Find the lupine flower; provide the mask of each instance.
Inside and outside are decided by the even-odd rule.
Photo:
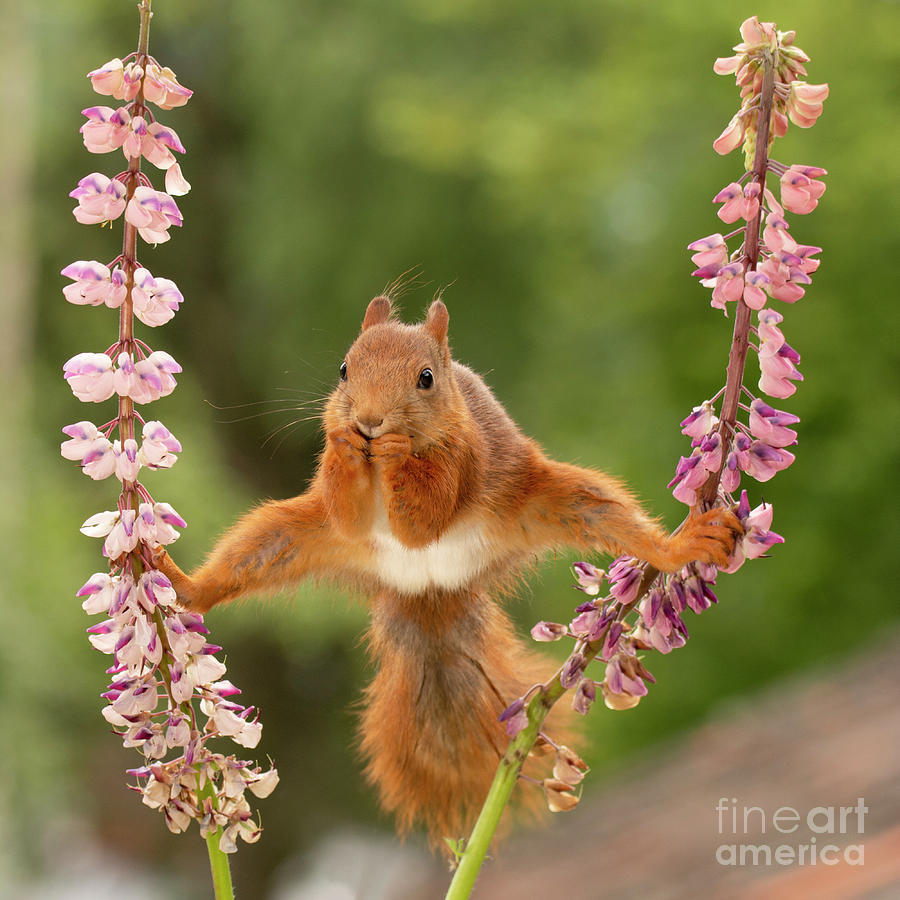
[[[69,302],[78,305],[105,305],[110,308],[119,308],[127,296],[126,279],[124,271],[117,265],[113,270],[95,260],[86,261],[80,260],[69,265],[61,271],[62,275],[72,279],[74,283],[63,287],[63,294]]]
[[[531,634],[534,640],[544,642],[555,642],[567,634],[567,627],[561,624],[542,621],[536,624],[531,630]]]
[[[147,65],[144,81],[144,96],[146,100],[155,104],[161,108],[167,110],[182,106],[189,100],[194,92],[180,85],[174,72],[169,67],[161,67],[154,60]]]
[[[563,744],[556,749],[556,757],[553,770],[553,777],[574,786],[581,782],[589,768],[585,762],[572,750]]]
[[[165,182],[165,188],[167,193],[172,196],[181,196],[186,194],[190,191],[191,187],[190,183],[183,177],[179,163],[174,163],[166,169]]]
[[[744,292],[744,268],[742,263],[734,262],[720,268],[716,276],[711,301],[713,307],[725,310],[727,302],[735,302],[741,298]]]
[[[694,506],[697,502],[696,491],[707,481],[708,471],[703,464],[700,450],[695,450],[690,457],[681,457],[677,466],[675,476],[667,486],[674,489],[673,494],[677,500],[689,506]]]
[[[132,290],[132,298],[135,314],[144,324],[153,327],[163,324],[171,319],[183,301],[183,296],[173,281],[163,278],[154,278],[147,269],[140,267],[134,271],[134,286]]]
[[[772,447],[785,447],[796,443],[797,432],[786,426],[794,424],[800,421],[798,416],[777,410],[773,408],[758,398],[751,402],[749,418],[749,427],[752,434]]]
[[[61,455],[67,459],[79,461],[85,474],[95,480],[105,479],[116,471],[117,463],[117,448],[90,422],[80,422],[63,428],[63,432],[71,436],[71,440],[61,443]]]
[[[726,155],[743,143],[746,127],[745,115],[739,112],[731,119],[726,127],[720,135],[713,143],[714,150],[722,155]]]
[[[172,466],[177,459],[176,454],[181,452],[182,448],[180,443],[161,422],[152,419],[144,424],[142,432],[142,443],[138,455],[140,462],[145,466],[151,469],[168,468]]]
[[[724,188],[713,198],[713,202],[723,204],[717,214],[725,223],[732,223],[742,218],[749,222],[755,217],[759,209],[759,199],[760,187],[758,183],[752,182],[742,189],[740,183],[733,182]]]
[[[783,343],[775,352],[763,353],[762,348],[759,356],[761,375],[759,382],[759,388],[769,396],[782,399],[792,395],[796,390],[796,386],[790,382],[803,380],[803,376],[796,367],[795,360],[799,360],[799,356],[787,343]]]
[[[637,705],[642,697],[648,693],[644,679],[654,681],[653,676],[643,666],[632,648],[617,654],[607,663],[605,678],[601,685],[601,690],[607,707],[615,710],[630,709]]]
[[[610,568],[608,576],[611,585],[610,594],[623,606],[632,602],[636,597],[640,588],[642,573],[641,567],[637,566],[630,557],[619,557]]]
[[[553,812],[568,811],[577,806],[579,799],[572,791],[572,786],[556,778],[545,778],[542,783],[548,807]]]
[[[135,188],[134,193],[125,210],[125,220],[137,228],[140,235],[148,244],[159,244],[169,240],[168,228],[173,225],[182,226],[182,216],[173,198],[165,192],[160,192],[144,186]]]
[[[142,156],[159,169],[166,170],[176,162],[172,150],[184,154],[185,150],[175,131],[157,122],[147,123],[143,116],[136,116],[130,120],[129,127],[122,144],[123,152],[127,158]]]
[[[693,438],[692,444],[696,446],[705,437],[718,425],[718,419],[715,414],[713,404],[709,401],[705,401],[701,405],[693,408],[691,414],[681,422],[681,433]]]
[[[767,299],[765,292],[770,280],[767,274],[758,270],[750,270],[745,272],[744,279],[745,283],[742,296],[745,304],[752,309],[758,310],[765,306]]]
[[[115,393],[129,397],[139,404],[148,403],[168,395],[174,390],[176,383],[172,373],[182,372],[180,365],[165,351],[155,351],[145,358],[134,363],[130,355],[123,351],[117,358],[117,367],[114,374]]]
[[[92,71],[87,76],[91,81],[93,89],[100,94],[113,96],[115,99],[131,101],[138,95],[143,70],[132,61],[126,67],[121,59],[115,58],[97,69]]]
[[[508,735],[512,738],[527,727],[528,723],[528,718],[524,700],[518,697],[499,717],[499,721],[506,723],[505,727]]]
[[[829,90],[828,84],[811,85],[803,81],[794,81],[790,83],[786,104],[787,114],[792,122],[799,127],[807,128],[811,127],[822,113],[824,99],[828,98]]]
[[[75,397],[85,402],[101,402],[111,397],[114,392],[114,374],[111,360],[106,354],[84,352],[72,357],[63,366],[64,375]]]
[[[596,698],[596,684],[591,678],[582,678],[573,696],[572,705],[574,711],[582,715],[586,715]]]
[[[573,569],[577,582],[576,587],[585,593],[592,596],[599,594],[602,581],[605,576],[604,570],[599,569],[587,562],[581,561],[573,564]]]
[[[131,121],[131,115],[126,107],[121,107],[115,110],[106,106],[96,106],[82,110],[88,121],[80,127],[85,147],[88,151],[94,153],[105,153],[119,148],[124,144],[130,133],[129,128]]]
[[[78,200],[78,205],[73,211],[74,218],[81,224],[99,224],[116,219],[125,210],[126,187],[116,179],[110,179],[100,173],[92,173],[80,180],[77,187],[68,196]]]
[[[770,446],[757,439],[751,443],[744,457],[744,463],[741,467],[745,472],[758,481],[765,482],[771,479],[777,472],[790,466],[795,460],[795,455],[784,449]]]
[[[819,197],[825,192],[825,183],[815,179],[819,176],[827,174],[826,170],[816,167],[795,165],[788,168],[781,177],[781,201],[785,209],[794,213],[805,214],[810,212],[817,206]]]
[[[652,595],[648,595],[648,602],[642,605],[642,615],[634,634],[635,639],[647,646],[651,646],[661,653],[666,654],[684,645],[689,635],[681,617],[673,605],[671,597],[667,594],[663,594],[657,603],[653,602]],[[607,672],[607,686],[615,693],[622,693],[622,690],[615,690],[614,685],[621,683],[614,680],[610,683],[610,671],[608,667]],[[633,687],[626,687],[625,692],[631,694],[637,693]],[[619,672],[613,671],[614,679],[621,676],[621,662]],[[637,696],[646,694],[646,686],[638,679],[644,691]],[[626,660],[634,658],[625,655]]]
[[[736,513],[744,529],[744,535],[737,543],[727,566],[723,571],[730,573],[737,571],[746,559],[754,559],[764,555],[771,546],[784,542],[784,538],[771,530],[773,515],[773,508],[771,504],[761,504],[751,511],[746,491],[743,490]]]

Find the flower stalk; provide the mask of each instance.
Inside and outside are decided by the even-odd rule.
[[[816,122],[829,87],[801,82],[808,56],[794,44],[794,34],[752,17],[743,22],[735,56],[715,61],[717,74],[734,74],[744,102],[712,147],[723,155],[743,146],[746,172],[715,195],[720,220],[745,223],[724,236],[718,232],[689,244],[702,286],[712,289],[710,305],[725,313],[734,302],[735,314],[724,386],[682,420],[682,433],[691,439],[691,455],[681,458],[669,487],[691,510],[721,508],[732,511],[744,530],[725,566],[694,563],[667,575],[639,560],[622,556],[605,572],[584,561],[574,564],[575,587],[591,598],[577,607],[570,623],[539,622],[531,631],[535,641],[573,640],[572,652],[553,677],[513,702],[501,716],[511,739],[470,840],[457,855],[458,866],[446,898],[468,898],[523,765],[539,739],[557,749],[552,777],[542,781],[549,808],[555,812],[571,809],[578,803],[577,787],[587,767],[568,748],[558,747],[540,731],[551,707],[571,690],[574,711],[585,715],[599,694],[610,710],[635,708],[655,680],[643,663],[643,652],[654,650],[666,654],[685,645],[689,637],[684,612],[699,614],[719,601],[712,589],[720,572],[733,573],[747,560],[758,558],[785,539],[771,530],[773,507],[765,502],[751,510],[747,490],[738,491],[742,474],[763,483],[793,462],[798,416],[773,408],[745,385],[745,370],[750,348],[758,354],[760,368],[759,390],[773,398],[790,397],[803,377],[797,366],[801,357],[786,341],[779,327],[784,318],[768,300],[791,304],[802,298],[818,265],[819,248],[799,244],[790,234],[785,212],[805,214],[813,210],[826,187],[818,178],[827,173],[818,167],[786,165],[770,158],[774,138],[785,135],[789,122],[806,129]],[[769,172],[780,180],[780,204],[766,183]],[[596,680],[587,670],[595,661],[606,665],[602,680]],[[741,244],[731,253],[727,243],[741,236]],[[610,590],[601,599],[604,582]]]
[[[141,469],[165,469],[175,464],[182,445],[161,421],[145,418],[137,408],[172,393],[181,367],[166,351],[154,350],[135,333],[135,318],[151,329],[171,320],[184,298],[173,281],[152,275],[139,261],[139,238],[152,247],[169,241],[169,227],[183,224],[175,198],[191,190],[173,154],[186,152],[175,131],[158,121],[151,105],[165,111],[185,105],[193,93],[149,54],[150,0],[141,0],[138,50],[123,60],[116,58],[88,74],[95,91],[125,103],[116,110],[102,105],[85,109],[81,131],[86,148],[93,153],[123,152],[127,168],[111,177],[95,172],[82,179],[70,195],[79,202],[73,212],[78,223],[108,225],[123,215],[122,253],[109,263],[78,260],[61,271],[72,282],[62,290],[69,303],[118,309],[118,340],[103,352],[78,353],[63,365],[64,376],[77,399],[99,404],[117,395],[117,416],[99,427],[86,420],[64,427],[63,457],[78,462],[86,475],[98,481],[114,476],[121,484],[115,509],[90,516],[80,528],[88,536],[102,539],[109,570],[95,573],[77,593],[87,614],[104,614],[106,619],[88,628],[89,640],[97,650],[113,657],[102,714],[128,746],[142,753],[142,764],[128,771],[145,805],[162,813],[169,830],[180,834],[195,820],[207,844],[217,899],[233,896],[227,855],[236,851],[238,837],[253,843],[261,835],[244,792],[265,798],[278,783],[277,772],[211,749],[210,741],[226,737],[245,748],[256,747],[263,729],[256,711],[233,700],[240,691],[224,678],[226,666],[215,657],[222,648],[211,643],[202,616],[181,610],[170,582],[153,564],[161,548],[175,541],[186,523],[168,503],[155,500],[140,479]],[[142,158],[165,173],[165,191],[156,191],[141,168]]]

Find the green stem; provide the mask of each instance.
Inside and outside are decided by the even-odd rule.
[[[457,868],[444,900],[464,900],[469,897],[481,867],[486,857],[503,812],[509,800],[523,765],[538,737],[542,724],[556,700],[565,692],[557,678],[546,688],[541,690],[529,703],[527,709],[529,724],[510,744],[500,764],[476,823],[465,848],[459,858]]]
[[[209,857],[211,874],[213,883],[215,900],[235,900],[228,855],[219,849],[219,841],[222,829],[218,828],[208,834],[205,838]],[[212,781],[208,780],[199,793],[200,798],[204,801],[208,798],[215,804],[215,794]]]

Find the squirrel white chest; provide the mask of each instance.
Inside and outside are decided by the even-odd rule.
[[[378,516],[371,534],[376,572],[384,583],[402,593],[418,593],[432,588],[457,589],[465,585],[486,567],[489,553],[488,543],[481,526],[463,522],[454,524],[435,542],[420,548],[407,548],[391,533],[386,516]]]

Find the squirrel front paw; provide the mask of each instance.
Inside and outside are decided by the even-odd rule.
[[[344,425],[328,432],[327,436],[328,444],[342,459],[355,465],[360,465],[368,459],[369,453],[369,442],[367,438],[354,428],[348,425]]]
[[[411,438],[407,435],[388,433],[373,439],[369,442],[369,450],[373,459],[388,465],[398,465],[407,459],[411,453]]]
[[[152,565],[167,577],[176,593],[177,603],[185,609],[195,612],[205,613],[213,604],[204,605],[198,601],[189,578],[172,559],[162,545],[153,549],[151,553]]]
[[[677,534],[671,537],[670,555],[679,562],[672,568],[678,568],[690,562],[710,563],[720,567],[726,566],[735,546],[736,541],[744,532],[739,521],[732,511],[724,507],[717,507],[704,512],[692,512]]]

